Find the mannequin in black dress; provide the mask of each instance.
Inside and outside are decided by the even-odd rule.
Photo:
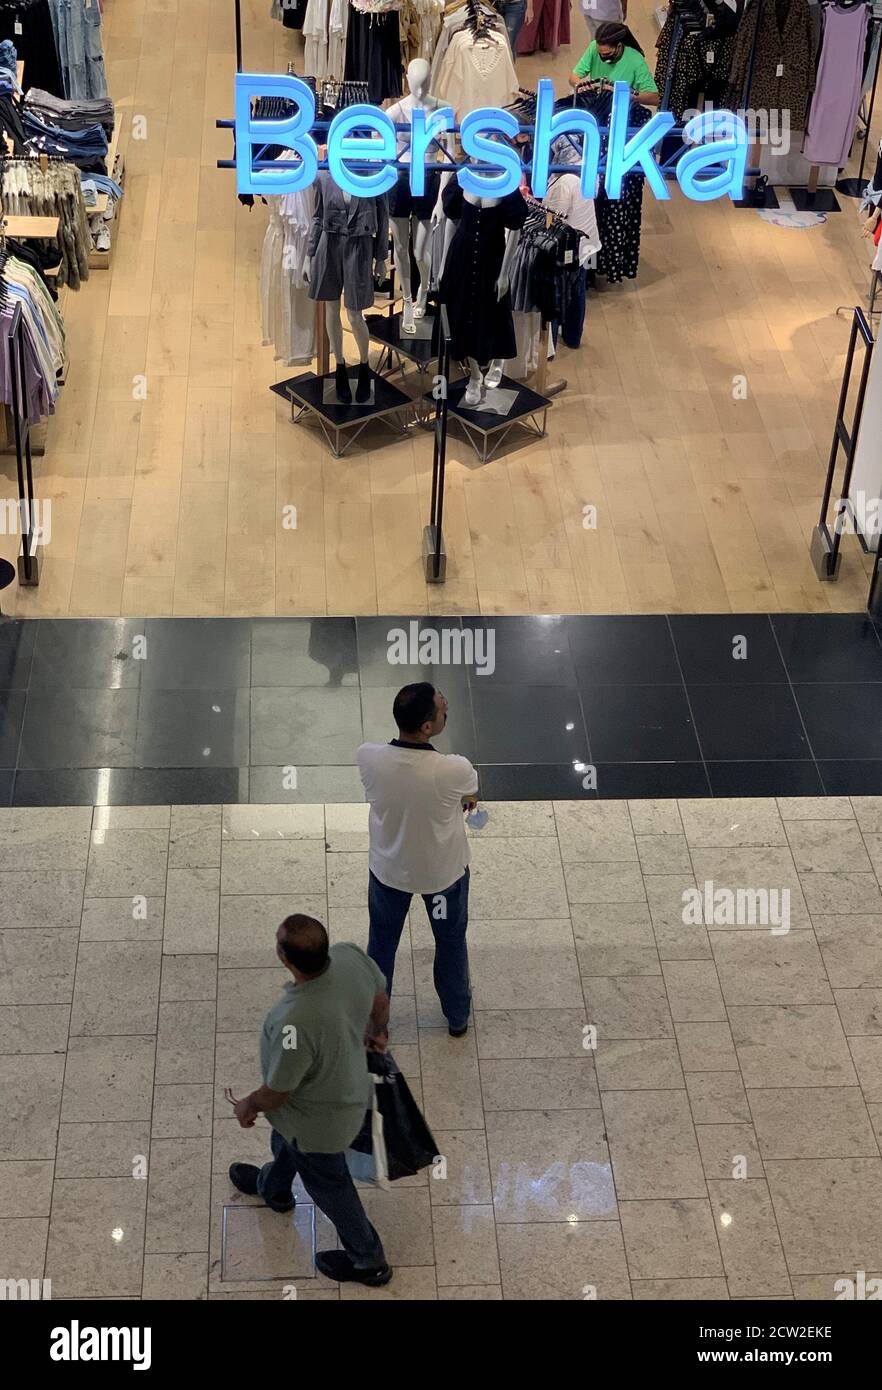
[[[509,273],[528,208],[519,191],[502,198],[480,198],[464,192],[454,175],[443,189],[442,197],[445,214],[456,227],[446,252],[439,293],[441,301],[447,305],[451,334],[451,356],[468,363],[469,381],[463,404],[474,407],[480,404],[484,392],[500,386],[504,360],[517,355],[509,289]]]

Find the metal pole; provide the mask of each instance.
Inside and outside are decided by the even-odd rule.
[[[237,72],[241,73],[243,71],[242,56],[242,32],[241,9],[241,0],[234,0],[235,10],[236,63]]]

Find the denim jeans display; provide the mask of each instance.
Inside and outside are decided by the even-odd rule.
[[[100,10],[96,0],[49,0],[66,97],[94,98],[106,95],[107,90],[105,73]]]

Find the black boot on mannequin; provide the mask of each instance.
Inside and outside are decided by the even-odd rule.
[[[368,362],[361,362],[359,366],[355,397],[356,402],[361,403],[367,403],[370,399],[371,389],[370,368]]]
[[[335,371],[335,383],[338,400],[342,403],[348,404],[352,402],[352,394],[347,369],[344,362],[338,362]]]

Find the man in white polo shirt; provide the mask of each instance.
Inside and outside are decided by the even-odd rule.
[[[396,951],[413,894],[422,895],[435,939],[434,981],[451,1036],[460,1037],[467,1031],[471,1000],[466,939],[469,878],[469,852],[463,815],[477,804],[478,776],[470,761],[461,755],[440,753],[431,745],[431,737],[443,733],[447,718],[448,700],[427,681],[402,687],[392,705],[399,736],[387,744],[362,743],[356,757],[370,808],[369,956],[381,967],[391,994]]]

